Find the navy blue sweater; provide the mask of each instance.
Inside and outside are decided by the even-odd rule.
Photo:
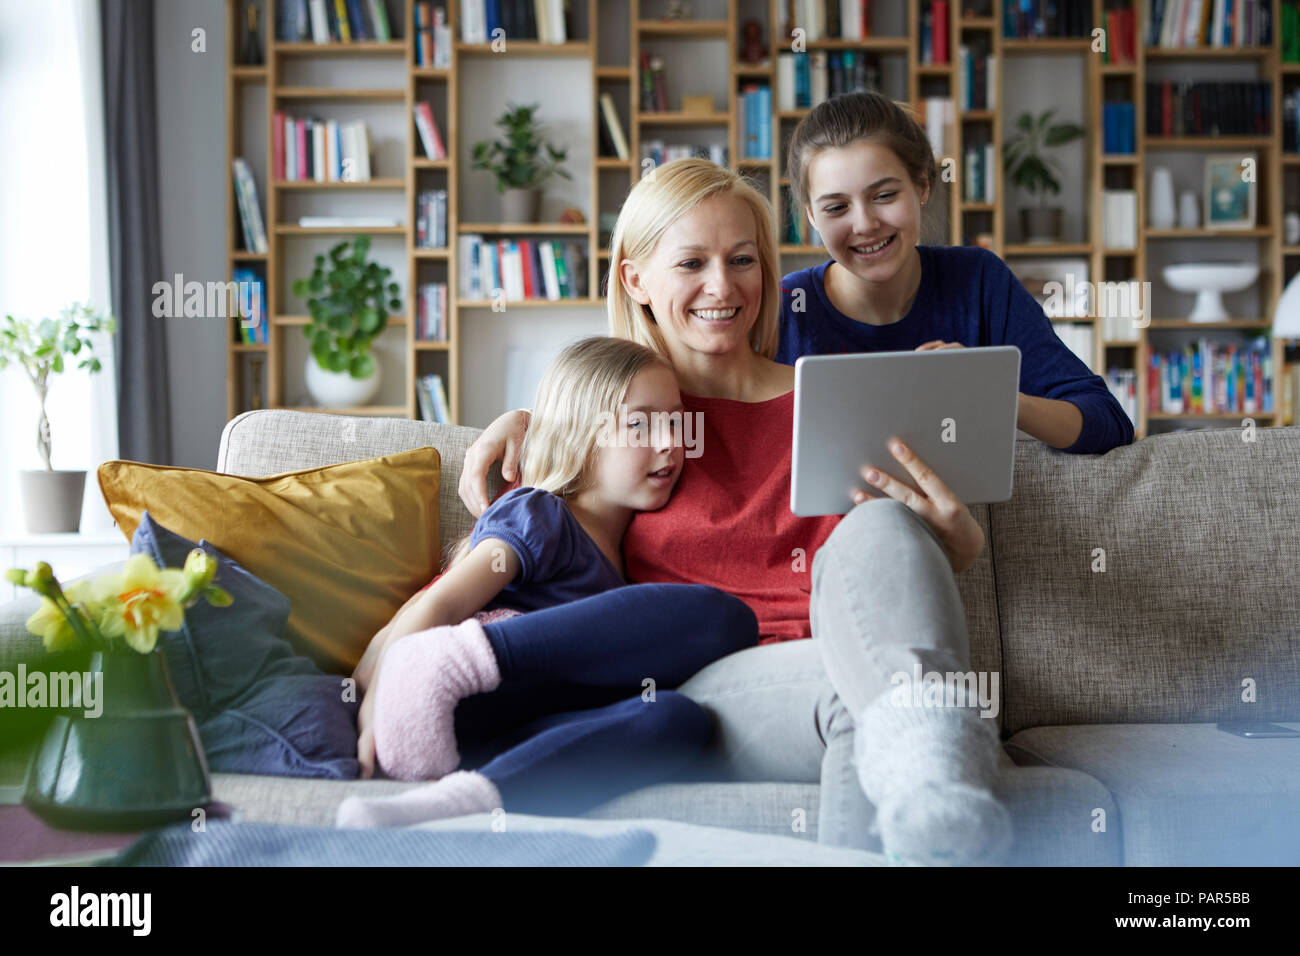
[[[1080,409],[1084,420],[1078,440],[1063,451],[1100,454],[1133,441],[1133,424],[1102,380],[1058,338],[1044,310],[997,255],[981,247],[917,246],[921,262],[921,281],[914,303],[902,320],[881,327],[853,320],[834,308],[825,292],[824,273],[830,261],[786,275],[782,282],[781,335],[776,361],[792,366],[801,355],[913,350],[927,341],[939,339],[972,347],[1010,344],[1021,350],[1019,391],[1027,395],[1069,401]],[[797,289],[802,289],[802,312],[793,309]]]

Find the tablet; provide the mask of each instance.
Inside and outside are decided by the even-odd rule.
[[[934,471],[961,501],[967,505],[1007,501],[1012,495],[1021,350],[1012,345],[987,347],[867,353],[800,357],[796,362],[791,501],[791,513],[801,516],[844,514],[853,508],[852,491],[859,488],[876,497],[884,494],[861,477],[862,466],[871,465],[916,490],[916,483],[904,466],[888,451],[887,441],[896,435]]]

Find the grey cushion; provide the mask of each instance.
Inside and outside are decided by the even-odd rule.
[[[1067,455],[1035,442],[1018,442],[1013,501],[991,507],[992,544],[1003,655],[1004,728],[1011,733],[1033,726],[1104,723],[1207,722],[1229,719],[1300,720],[1300,496],[1295,489],[1300,466],[1300,427],[1257,430],[1255,442],[1243,442],[1237,429],[1219,429],[1153,436],[1101,456]],[[1242,685],[1247,678],[1255,683],[1257,703],[1242,702]],[[1092,572],[1093,550],[1105,548],[1106,571]]]
[[[1101,781],[1115,797],[1119,818],[1107,823],[1122,834],[1124,864],[1133,866],[1295,865],[1300,859],[1300,825],[1294,808],[1300,791],[1300,739],[1244,739],[1217,730],[1213,724],[1112,725],[1039,727],[1017,733],[1006,745],[1016,760],[1077,769]]]

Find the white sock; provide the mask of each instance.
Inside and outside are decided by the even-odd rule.
[[[1010,847],[1012,834],[1009,814],[993,795],[1000,774],[999,743],[994,720],[981,718],[975,708],[960,706],[916,707],[894,704],[888,692],[866,707],[855,719],[855,759],[863,791],[877,809],[876,823],[887,857],[903,865],[987,865],[999,862]]]
[[[340,828],[396,827],[494,810],[502,805],[501,795],[490,779],[475,771],[456,771],[433,783],[411,789],[392,797],[349,797],[339,805],[335,825]]]

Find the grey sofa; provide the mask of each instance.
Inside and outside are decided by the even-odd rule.
[[[1000,673],[1002,701],[998,718],[1006,754],[999,793],[1014,817],[1016,864],[1137,865],[1295,864],[1300,861],[1300,739],[1244,739],[1216,730],[1217,720],[1274,720],[1300,730],[1300,428],[1260,429],[1251,443],[1230,428],[1155,436],[1103,456],[1069,456],[1027,438],[1018,441],[1014,497],[1009,503],[973,508],[989,543],[976,565],[957,577],[967,616],[974,670]],[[469,530],[472,522],[456,493],[463,453],[478,430],[406,420],[350,418],[277,410],[245,413],[226,424],[217,470],[254,477],[433,445],[442,453],[441,530],[444,544]],[[793,841],[816,841],[817,781],[665,783],[621,796],[587,815],[608,820],[665,820],[777,837],[786,860]],[[350,793],[393,793],[411,785],[385,780],[334,782],[217,774],[216,795],[252,821],[331,825],[337,804]],[[0,649],[27,638],[22,625],[34,602],[28,599],[0,609]],[[878,860],[864,853],[835,858],[834,862]]]

